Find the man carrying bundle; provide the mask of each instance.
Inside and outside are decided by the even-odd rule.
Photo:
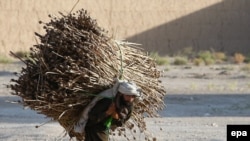
[[[109,132],[108,132],[110,128],[115,128],[121,126],[130,118],[133,111],[133,106],[135,99],[136,98],[140,97],[140,93],[135,83],[131,82],[122,81],[117,85],[112,88],[117,87],[117,92],[113,98],[109,97],[104,97],[100,100],[96,102],[92,109],[88,112],[88,118],[87,123],[85,126],[85,141],[108,141],[109,136]]]

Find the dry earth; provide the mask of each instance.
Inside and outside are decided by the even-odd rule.
[[[226,141],[226,125],[231,124],[250,124],[250,80],[250,73],[241,69],[245,65],[214,65],[212,66],[195,67],[175,66],[160,67],[160,69],[165,70],[161,79],[167,90],[167,95],[165,99],[166,107],[163,111],[160,111],[161,118],[147,118],[146,120],[149,133],[156,137],[160,141]],[[41,115],[16,103],[11,103],[11,101],[19,100],[20,98],[10,94],[10,91],[4,86],[9,83],[10,79],[14,77],[13,72],[18,71],[24,65],[19,62],[5,65],[0,64],[0,141],[21,141],[25,140],[34,141],[40,140],[42,141],[69,140],[69,136],[65,138],[63,128],[55,122],[50,122],[38,128],[35,128],[36,125],[40,125],[45,122],[50,120],[43,115]],[[134,133],[137,138],[136,140],[142,140],[143,136],[138,133]],[[125,140],[115,136],[111,136],[111,140]]]

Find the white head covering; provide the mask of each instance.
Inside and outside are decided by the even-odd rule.
[[[118,89],[119,92],[125,95],[133,95],[138,97],[140,96],[140,92],[137,87],[135,83],[131,82],[127,82],[123,81],[124,82],[120,82]]]

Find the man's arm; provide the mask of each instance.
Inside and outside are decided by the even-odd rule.
[[[103,99],[97,102],[96,104],[89,113],[89,120],[90,124],[89,122],[88,125],[92,125],[100,122],[108,116],[106,113],[106,112],[108,108],[112,102],[112,99],[104,98]]]
[[[128,121],[132,114],[133,108],[132,106],[128,113],[124,119],[118,118],[120,119],[114,119],[112,123],[112,125],[117,126],[119,127],[124,125],[126,121]]]

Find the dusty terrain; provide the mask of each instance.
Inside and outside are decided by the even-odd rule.
[[[147,118],[146,120],[149,133],[156,137],[160,141],[226,141],[226,125],[231,124],[250,124],[250,73],[242,70],[243,65],[213,65],[200,67],[193,66],[189,67],[183,66],[174,66],[160,67],[161,70],[165,70],[161,79],[167,90],[167,95],[165,98],[166,108],[160,112],[161,118]],[[14,77],[13,72],[18,71],[24,65],[19,62],[5,65],[0,64],[0,140],[7,141],[20,141],[27,140],[32,141],[39,140],[44,141],[65,140],[69,140],[69,136],[64,136],[63,128],[55,122],[50,122],[36,129],[35,126],[40,125],[50,120],[43,115],[40,115],[35,112],[16,103],[11,102],[21,98],[11,95],[9,90],[5,88],[5,84],[9,84],[10,79]],[[134,133],[138,140],[142,140],[144,138],[138,133]],[[111,140],[125,140],[115,136],[111,136]]]

